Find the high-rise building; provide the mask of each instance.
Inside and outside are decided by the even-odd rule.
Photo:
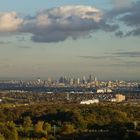
[[[87,83],[86,78],[87,77],[83,76],[82,81],[83,84],[86,84]]]
[[[110,81],[109,82],[108,80],[107,87],[111,87],[112,86],[112,82]]]
[[[97,77],[94,77],[94,81],[97,81]]]
[[[77,85],[81,84],[80,83],[80,78],[77,78]]]
[[[38,79],[37,77],[37,83],[40,84],[41,82],[40,76]]]
[[[49,77],[47,81],[49,85],[50,84],[52,83],[52,78]]]
[[[92,81],[92,75],[89,75],[88,83],[91,83]]]
[[[73,85],[74,83],[74,81],[72,77],[70,80],[70,85]]]

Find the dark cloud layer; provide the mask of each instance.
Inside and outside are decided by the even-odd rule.
[[[115,67],[119,67],[124,68],[122,67],[129,68],[133,68],[131,67],[135,68],[133,67],[138,68],[140,68],[140,62],[132,61],[122,61],[119,63],[114,63],[109,66]]]
[[[106,66],[110,65],[108,66],[119,67],[136,67],[140,68],[140,61],[133,61],[135,60],[132,58],[138,58],[138,60],[139,60],[140,56],[140,52],[138,51],[139,52],[135,51],[127,52],[128,51],[124,52],[126,51],[122,52],[110,53],[106,53],[106,54],[99,56],[80,56],[81,58],[86,59],[90,59],[96,61],[105,61],[105,60],[110,63],[106,63]]]
[[[100,60],[108,59],[112,60],[112,59],[116,60],[116,59],[120,60],[122,58],[127,58],[125,59],[132,58],[140,58],[140,52],[138,51],[133,51],[129,52],[125,51],[127,52],[123,51],[125,52],[119,52],[111,53],[107,53],[103,55],[99,56],[79,56],[79,57],[87,59]]]
[[[140,57],[140,52],[132,51],[134,52],[121,52],[111,53],[114,55],[118,57]]]
[[[100,60],[109,59],[110,57],[114,57],[112,56],[81,56],[79,57],[87,59]]]

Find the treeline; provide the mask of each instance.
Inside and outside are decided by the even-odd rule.
[[[0,140],[73,140],[71,139],[80,140],[88,140],[92,139],[105,140],[123,139],[127,140],[132,139],[140,139],[140,106],[125,105],[115,104],[108,104],[88,105],[66,104],[34,104],[34,105],[14,107],[9,108],[1,107],[0,112]]]

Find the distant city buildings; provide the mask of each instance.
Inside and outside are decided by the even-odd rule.
[[[0,80],[0,90],[4,90],[15,91],[19,92],[19,91],[23,92],[27,90],[27,91],[32,90],[30,91],[35,91],[38,89],[39,92],[44,91],[42,92],[53,93],[61,92],[78,93],[100,93],[98,94],[105,93],[111,93],[116,92],[120,93],[125,92],[140,92],[140,82],[138,81],[126,81],[122,80],[110,81],[112,80],[106,81],[98,80],[97,77],[90,74],[90,75],[86,77],[86,76],[77,77],[73,76],[70,77],[66,76],[60,76],[60,77],[56,79],[56,78],[49,77],[45,80],[41,79],[40,77],[34,80]]]

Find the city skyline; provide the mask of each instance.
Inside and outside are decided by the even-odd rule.
[[[0,6],[0,79],[5,78],[23,78],[27,79],[39,77],[57,77],[62,75],[71,76],[73,75],[78,77],[85,75],[93,74],[103,80],[140,80],[140,50],[139,46],[140,42],[139,38],[140,36],[140,0],[87,0],[80,1],[82,0],[54,0],[36,1],[30,0],[29,2],[25,1],[12,0],[12,1],[5,0],[5,1],[0,0],[1,5]]]

